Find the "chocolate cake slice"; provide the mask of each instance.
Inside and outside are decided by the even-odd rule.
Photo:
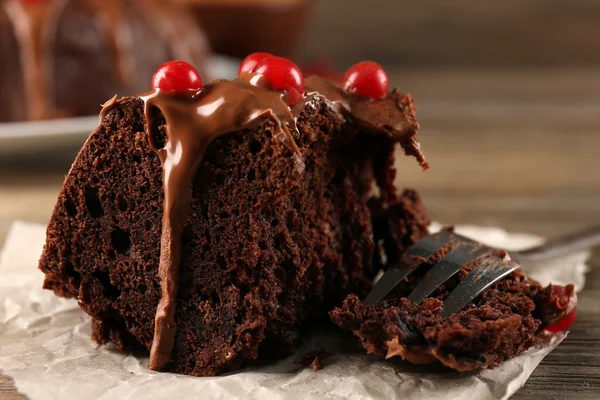
[[[566,320],[565,316],[575,317],[573,311],[576,301],[573,284],[566,287],[548,285],[545,289],[537,282],[527,277],[522,270],[517,270],[485,291],[463,310],[445,319],[440,316],[444,300],[449,294],[479,263],[481,258],[463,266],[457,274],[440,286],[421,304],[413,303],[406,298],[423,278],[429,269],[446,255],[452,249],[446,246],[428,258],[410,261],[418,261],[413,274],[408,277],[385,299],[376,304],[366,305],[355,295],[348,296],[343,305],[329,313],[333,322],[342,328],[354,333],[368,353],[392,358],[396,356],[415,364],[438,362],[459,371],[468,371],[495,366],[548,338],[546,329],[565,330],[557,322]]]
[[[427,166],[415,138],[418,128],[411,97],[394,91],[380,99],[370,100],[319,77],[307,78],[303,98],[292,107],[286,102],[288,94],[274,88],[265,75],[246,73],[232,81],[215,81],[184,97],[158,89],[140,96],[112,100],[105,104],[98,127],[89,137],[67,176],[47,231],[47,241],[39,266],[46,275],[44,287],[62,296],[75,298],[93,320],[93,338],[100,344],[111,342],[120,350],[134,347],[150,351],[150,368],[203,376],[214,375],[239,367],[245,360],[288,356],[293,352],[299,326],[310,317],[321,316],[351,293],[364,297],[381,263],[378,248],[389,247],[398,253],[425,234],[429,221],[415,191],[398,194],[394,185],[395,143]],[[393,214],[394,224],[380,222]]]

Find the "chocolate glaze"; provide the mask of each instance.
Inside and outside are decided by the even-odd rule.
[[[246,75],[231,82],[221,81],[207,85],[191,100],[179,99],[159,91],[141,97],[144,102],[151,148],[159,155],[163,169],[164,206],[162,224],[161,253],[158,273],[161,283],[162,297],[158,305],[155,320],[155,330],[150,359],[150,369],[161,369],[169,360],[175,336],[175,323],[174,318],[178,284],[178,273],[181,254],[181,234],[188,218],[192,192],[192,180],[210,142],[219,136],[248,127],[264,119],[270,119],[277,123],[278,131],[274,136],[279,138],[297,159],[297,164],[302,165],[300,152],[289,130],[296,129],[295,119],[282,97],[282,93],[270,90],[265,78],[259,75]],[[166,121],[167,140],[164,148],[159,148],[152,140],[157,134],[151,112],[153,107],[159,108]]]
[[[411,96],[401,94],[395,88],[385,99],[369,101],[357,95],[351,95],[333,81],[313,76],[306,80],[307,92],[312,95],[322,95],[336,106],[340,111],[356,121],[369,133],[376,134],[383,134],[392,138],[401,145],[406,155],[415,157],[423,169],[430,168],[416,138],[419,126],[414,114],[416,110]]]
[[[138,97],[144,101],[149,143],[160,159],[163,171],[164,208],[163,213],[160,258],[158,272],[161,285],[161,298],[157,307],[154,337],[151,349],[149,368],[157,370],[162,368],[169,362],[175,338],[175,317],[179,270],[182,250],[181,245],[181,235],[189,216],[193,179],[209,144],[218,137],[239,130],[256,126],[269,120],[275,123],[277,130],[274,134],[288,150],[300,172],[304,169],[303,154],[294,141],[294,136],[300,136],[295,122],[300,113],[317,100],[321,100],[361,126],[361,132],[387,135],[402,145],[406,153],[415,156],[424,169],[428,167],[415,136],[419,127],[414,117],[414,109],[411,98],[394,91],[382,100],[373,101],[348,93],[332,82],[320,77],[306,78],[306,94],[303,100],[292,108],[287,105],[285,95],[272,89],[266,79],[262,75],[245,74],[232,81],[220,80],[207,84],[199,91],[188,97],[179,97],[157,90]],[[166,141],[163,148],[154,140],[159,134],[154,108],[158,108],[165,119]],[[105,103],[101,116],[124,99],[113,98]]]

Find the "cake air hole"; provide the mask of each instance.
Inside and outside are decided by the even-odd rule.
[[[166,125],[164,122],[160,123],[158,121],[164,121],[164,117],[160,111],[157,107],[152,107],[150,113],[152,116],[152,120],[156,121],[157,128],[151,130],[150,140],[153,147],[158,150],[164,148],[167,140],[166,131]]]
[[[183,228],[181,236],[181,242],[183,247],[185,247],[190,244],[193,238],[193,234],[191,229],[187,226]]]
[[[254,139],[250,142],[250,152],[255,155],[259,153],[262,149],[262,144],[258,141]]]
[[[120,295],[120,290],[115,286],[111,283],[110,278],[108,273],[104,271],[95,271],[93,274],[96,279],[102,284],[103,288],[103,294],[111,300],[116,300]]]
[[[103,210],[101,202],[95,190],[90,187],[86,187],[85,192],[85,198],[86,206],[90,215],[94,218],[98,218],[104,215]]]
[[[131,255],[131,242],[129,233],[117,227],[111,234],[111,239],[113,247],[116,251],[124,255]]]
[[[71,277],[77,281],[77,286],[78,286],[81,280],[81,275],[75,270],[74,266],[70,261],[69,263],[68,261],[64,263],[64,269],[67,274]]]
[[[67,214],[71,217],[75,217],[77,214],[77,209],[75,204],[71,198],[67,196],[66,197],[64,204],[65,210]]]
[[[122,212],[123,212],[127,211],[128,207],[127,201],[121,193],[119,193],[116,198],[117,205],[119,210]]]
[[[341,185],[343,182],[344,173],[341,169],[337,168],[335,174],[330,182],[331,185]]]

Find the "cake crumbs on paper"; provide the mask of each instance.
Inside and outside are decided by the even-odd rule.
[[[322,361],[333,355],[324,348],[322,347],[315,350],[313,350],[300,357],[296,359],[294,363],[302,365],[305,367],[308,367],[315,371],[323,369]]]

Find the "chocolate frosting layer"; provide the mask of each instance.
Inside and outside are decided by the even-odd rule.
[[[306,91],[313,96],[323,96],[344,114],[355,121],[364,128],[365,132],[373,134],[383,134],[392,138],[401,145],[406,155],[415,157],[423,169],[430,168],[415,136],[420,128],[415,116],[416,108],[413,104],[412,96],[401,94],[396,88],[382,100],[369,100],[357,95],[350,94],[333,81],[315,76],[306,79]]]
[[[179,271],[182,251],[181,235],[189,216],[191,207],[193,179],[201,163],[207,148],[214,139],[229,133],[256,126],[269,120],[275,123],[277,131],[272,135],[284,144],[301,173],[305,168],[302,152],[295,143],[294,136],[299,136],[296,123],[297,117],[315,101],[320,99],[360,126],[361,132],[387,135],[400,144],[406,153],[415,156],[424,169],[429,167],[415,137],[419,127],[415,117],[411,97],[394,91],[383,100],[372,101],[349,93],[325,78],[313,77],[306,79],[306,94],[303,100],[292,108],[287,105],[285,95],[271,88],[267,80],[261,75],[245,74],[232,81],[220,80],[207,84],[199,91],[188,97],[179,97],[157,90],[139,97],[145,104],[149,143],[160,159],[163,171],[164,208],[163,213],[160,258],[158,273],[161,284],[161,298],[157,307],[154,337],[151,349],[149,367],[156,370],[161,369],[169,362],[175,338],[176,326],[175,318]],[[165,120],[166,142],[157,143],[159,124],[155,119],[155,107],[161,112]],[[121,101],[114,98],[105,103],[101,116]]]

